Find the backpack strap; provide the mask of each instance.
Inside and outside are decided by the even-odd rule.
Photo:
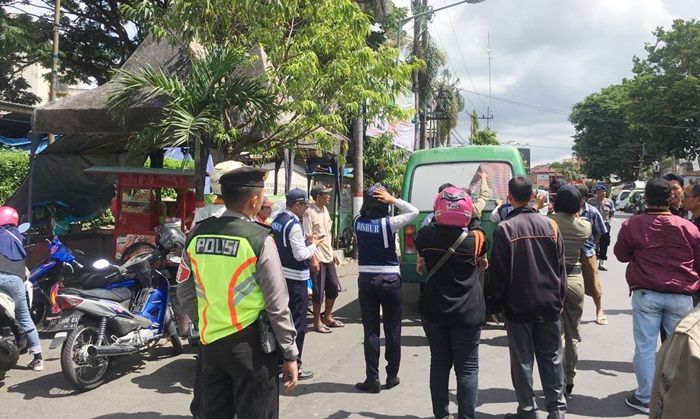
[[[426,278],[425,283],[427,283],[430,279],[447,261],[451,257],[462,242],[466,239],[468,235],[468,231],[462,231],[461,235],[456,239],[454,243],[450,246],[442,257],[433,267],[428,274]]]

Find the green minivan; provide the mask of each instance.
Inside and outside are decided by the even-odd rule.
[[[495,226],[490,220],[490,212],[496,207],[496,200],[506,201],[508,193],[508,181],[515,176],[528,176],[519,151],[515,148],[506,146],[465,146],[463,147],[439,148],[416,151],[410,157],[404,178],[401,198],[417,207],[421,214],[410,224],[404,227],[400,234],[400,248],[401,254],[400,263],[402,279],[406,282],[422,282],[422,277],[415,272],[416,250],[414,244],[415,235],[420,228],[425,217],[433,211],[433,203],[439,186],[448,182],[460,187],[469,188],[475,201],[481,189],[481,173],[485,172],[488,176],[489,198],[481,217],[482,226],[491,240]]]

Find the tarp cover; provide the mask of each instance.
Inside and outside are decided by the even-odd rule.
[[[146,159],[146,154],[141,150],[131,150],[126,148],[127,142],[123,135],[91,135],[69,134],[49,146],[35,158],[33,192],[32,200],[35,206],[47,202],[63,202],[68,208],[71,218],[82,219],[95,215],[108,208],[115,193],[114,184],[116,179],[115,175],[95,174],[87,174],[82,171],[90,166],[142,166]],[[28,190],[28,177],[8,203],[22,214],[27,214]]]

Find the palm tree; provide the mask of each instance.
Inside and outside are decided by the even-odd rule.
[[[110,108],[115,115],[121,115],[123,110],[135,101],[164,99],[165,103],[160,119],[150,124],[140,135],[141,139],[161,147],[195,144],[196,195],[199,201],[203,196],[203,178],[202,163],[199,158],[203,139],[211,139],[215,144],[231,146],[234,151],[242,151],[236,143],[251,145],[249,138],[253,133],[265,131],[272,126],[278,113],[278,105],[275,98],[266,85],[262,76],[253,77],[245,73],[254,59],[246,49],[226,46],[208,47],[200,54],[189,54],[190,67],[187,76],[166,74],[163,69],[146,66],[139,72],[117,71],[117,79],[123,88],[109,99]]]

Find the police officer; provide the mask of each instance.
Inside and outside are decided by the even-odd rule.
[[[289,191],[286,195],[286,209],[276,216],[271,225],[272,234],[278,249],[289,293],[289,305],[297,334],[296,343],[299,351],[298,362],[298,374],[299,380],[313,378],[313,372],[302,369],[302,355],[305,333],[308,302],[308,294],[307,281],[310,277],[310,264],[309,260],[314,254],[318,245],[323,241],[323,237],[312,236],[307,238],[304,234],[300,219],[304,214],[309,204],[306,194],[303,190],[296,188]]]
[[[394,197],[381,185],[374,185],[365,192],[363,205],[354,223],[354,227],[358,245],[358,272],[359,300],[364,331],[364,351],[366,367],[366,380],[356,384],[356,388],[362,391],[378,393],[380,389],[378,366],[379,362],[380,306],[382,309],[386,344],[387,374],[386,389],[392,388],[400,383],[398,375],[401,353],[401,319],[402,289],[398,260],[395,245],[395,233],[414,219],[418,214],[418,209],[409,203]],[[389,205],[395,205],[402,213],[396,216],[389,216]]]
[[[227,209],[220,218],[210,218],[197,225],[188,238],[185,253],[180,268],[178,293],[187,312],[197,311],[203,363],[201,418],[276,418],[279,410],[278,389],[278,355],[276,351],[265,353],[261,342],[259,317],[265,311],[284,359],[282,370],[286,391],[294,389],[297,383],[297,362],[298,352],[295,341],[296,334],[288,305],[289,297],[277,248],[267,229],[251,221],[259,211],[264,200],[263,189],[267,171],[244,166],[221,176],[222,196]]]

